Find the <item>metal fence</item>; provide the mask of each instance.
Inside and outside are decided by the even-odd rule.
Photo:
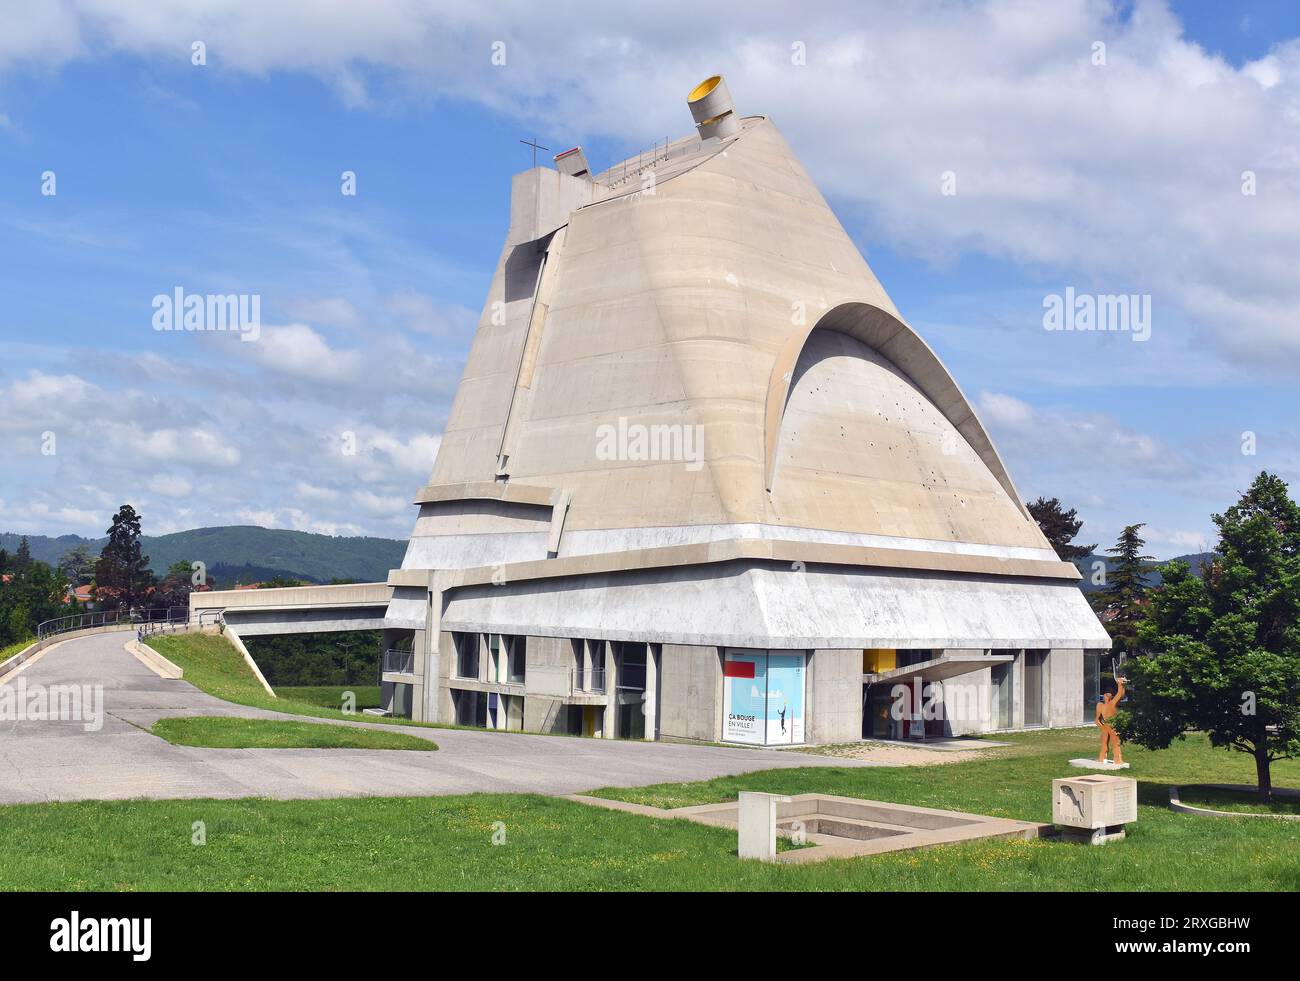
[[[582,671],[575,671],[572,689],[574,694],[593,693],[599,694],[605,692],[605,668],[597,667],[590,670]]]
[[[45,621],[38,625],[37,632],[38,641],[60,634],[81,630],[120,625],[139,625],[162,621],[166,622],[189,621],[189,607],[172,607],[164,610],[109,610],[74,614]]]
[[[414,653],[410,651],[386,650],[383,655],[383,673],[391,673],[414,674]]]
[[[169,608],[167,617],[145,620],[137,629],[137,639],[142,641],[147,637],[158,634],[179,632],[187,629],[192,625],[198,623],[198,619],[192,620],[188,608]]]

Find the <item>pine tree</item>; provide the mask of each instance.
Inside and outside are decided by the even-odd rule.
[[[1155,559],[1141,553],[1147,542],[1138,534],[1144,524],[1128,525],[1122,530],[1115,546],[1105,551],[1115,558],[1111,561],[1104,586],[1095,594],[1094,603],[1112,639],[1116,653],[1135,654],[1138,647],[1137,625],[1145,617],[1145,603],[1149,587],[1147,578]]]
[[[1047,499],[1041,496],[1032,503],[1027,503],[1026,507],[1062,561],[1071,561],[1091,555],[1097,547],[1096,543],[1089,545],[1071,545],[1072,541],[1082,527],[1083,520],[1078,518],[1075,508],[1064,511],[1058,498]]]
[[[149,568],[149,557],[142,555],[140,517],[129,504],[124,504],[114,517],[108,533],[108,539],[95,566],[95,597],[108,608],[131,609],[140,606],[151,590],[153,578]]]
[[[32,561],[28,537],[24,535],[20,540],[18,548],[16,552],[14,561],[15,567],[20,568],[27,566]]]

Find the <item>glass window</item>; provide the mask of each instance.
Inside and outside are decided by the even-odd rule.
[[[508,680],[513,683],[521,683],[525,681],[526,661],[526,637],[513,637],[508,639],[507,645],[508,659]]]
[[[604,692],[606,688],[605,668],[606,660],[606,642],[602,640],[591,640],[586,642],[586,651],[588,663],[587,682],[589,690],[595,692]]]
[[[1046,704],[1046,691],[1047,673],[1045,666],[1048,651],[1042,650],[1026,650],[1024,654],[1023,715],[1023,725],[1028,726],[1039,726],[1044,724],[1044,716]]]
[[[997,729],[1011,729],[1013,724],[1013,699],[1012,694],[1014,662],[1002,662],[993,665],[991,673],[991,711],[993,727]]]
[[[457,633],[453,635],[457,653],[456,674],[459,678],[479,679],[478,634]]]
[[[1101,700],[1101,655],[1093,653],[1085,652],[1083,656],[1083,692],[1082,723],[1089,724],[1094,723],[1096,707]]]
[[[620,645],[621,658],[619,668],[618,689],[623,690],[644,691],[646,687],[646,670],[647,648],[645,644],[625,643]]]
[[[583,640],[571,639],[569,643],[574,660],[573,690],[582,692],[586,687],[586,646]]]

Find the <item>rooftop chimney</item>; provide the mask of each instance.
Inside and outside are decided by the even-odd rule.
[[[688,96],[688,104],[701,139],[724,138],[738,134],[741,129],[740,121],[734,111],[734,105],[725,81],[719,74],[708,78],[695,87]]]

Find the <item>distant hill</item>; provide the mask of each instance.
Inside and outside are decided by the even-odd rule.
[[[341,537],[254,526],[222,526],[196,529],[162,536],[142,536],[142,546],[156,575],[178,561],[204,561],[217,584],[223,586],[236,582],[261,581],[278,576],[321,582],[339,579],[382,582],[390,569],[399,568],[407,545],[403,541],[371,537]],[[56,537],[28,536],[32,557],[54,565],[65,552],[83,543],[97,556],[107,538],[88,539],[73,535]],[[22,535],[0,532],[0,547],[14,554]]]
[[[1086,593],[1101,588],[1091,583],[1093,564],[1098,559],[1106,562],[1107,573],[1113,566],[1113,557],[1094,554],[1078,560],[1074,563],[1084,578],[1079,585]],[[1213,559],[1216,553],[1212,552],[1202,552],[1177,556],[1173,559],[1161,561],[1182,561],[1188,563],[1194,573],[1199,573],[1204,565]],[[1162,576],[1158,569],[1154,569],[1146,577],[1149,585],[1156,586],[1162,582]]]

